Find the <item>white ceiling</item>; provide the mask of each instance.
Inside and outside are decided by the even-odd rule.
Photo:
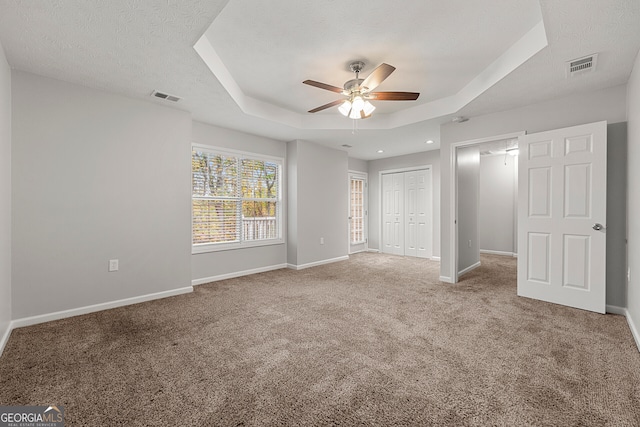
[[[350,156],[370,159],[434,149],[439,147],[439,125],[458,115],[473,116],[625,83],[640,45],[640,0],[407,0],[400,3],[381,0],[358,2],[279,0],[111,0],[42,0],[38,1],[0,0],[0,39],[10,65],[16,69],[164,104],[148,96],[155,89],[183,97],[174,107],[190,111],[196,120],[281,140],[305,139],[340,149],[342,144],[352,145]],[[336,99],[336,94],[301,84],[306,78],[339,86],[352,77],[347,64],[354,59],[366,61],[365,76],[383,61],[398,68],[378,89],[384,91],[419,91],[421,97],[415,102],[379,102],[372,118],[358,122],[359,130],[352,134],[352,121],[340,116],[335,107],[312,116],[305,111]],[[565,79],[565,61],[599,52],[597,71],[575,78]],[[205,55],[201,58],[192,46],[204,39]],[[430,138],[437,143],[424,144]]]

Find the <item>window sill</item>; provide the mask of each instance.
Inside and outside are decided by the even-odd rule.
[[[284,243],[284,239],[269,239],[271,240],[252,241],[240,243],[231,243],[209,244],[192,245],[192,255],[195,254],[223,251],[257,247],[279,245]]]

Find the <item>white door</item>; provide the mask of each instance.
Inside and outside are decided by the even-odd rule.
[[[431,176],[431,169],[421,170],[416,172],[416,192],[417,196],[416,219],[417,236],[416,253],[416,257],[427,258],[431,258],[432,254],[432,213]]]
[[[606,293],[605,283],[606,203],[606,158],[607,152],[606,121],[523,136],[519,140],[519,196],[518,219],[519,223],[518,244],[518,295],[601,313],[605,313]]]
[[[404,255],[416,257],[417,255],[417,241],[418,237],[417,228],[417,223],[418,219],[417,214],[418,203],[417,182],[417,172],[415,171],[405,173],[405,227],[405,242]]]
[[[431,174],[430,169],[405,172],[405,255],[424,258],[430,258],[432,254],[431,229]]]
[[[382,175],[383,183],[383,252],[399,255],[404,255],[404,224],[403,220],[404,206],[404,176],[400,173],[395,174],[388,174]]]

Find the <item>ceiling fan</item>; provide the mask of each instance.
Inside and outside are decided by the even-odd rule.
[[[350,70],[356,74],[356,78],[346,82],[342,88],[319,82],[312,80],[306,80],[302,83],[341,94],[348,97],[347,99],[340,99],[310,110],[309,113],[315,113],[335,106],[340,105],[339,110],[341,114],[352,119],[364,119],[370,117],[375,108],[368,100],[387,101],[409,101],[418,99],[419,93],[413,92],[373,92],[396,68],[386,63],[382,64],[372,71],[366,79],[359,79],[359,75],[365,64],[361,61],[355,61],[350,64]]]

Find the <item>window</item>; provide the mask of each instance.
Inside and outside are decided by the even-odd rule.
[[[192,150],[192,233],[193,253],[203,252],[249,246],[282,243],[281,186],[282,159],[218,149],[217,148],[193,145]]]

